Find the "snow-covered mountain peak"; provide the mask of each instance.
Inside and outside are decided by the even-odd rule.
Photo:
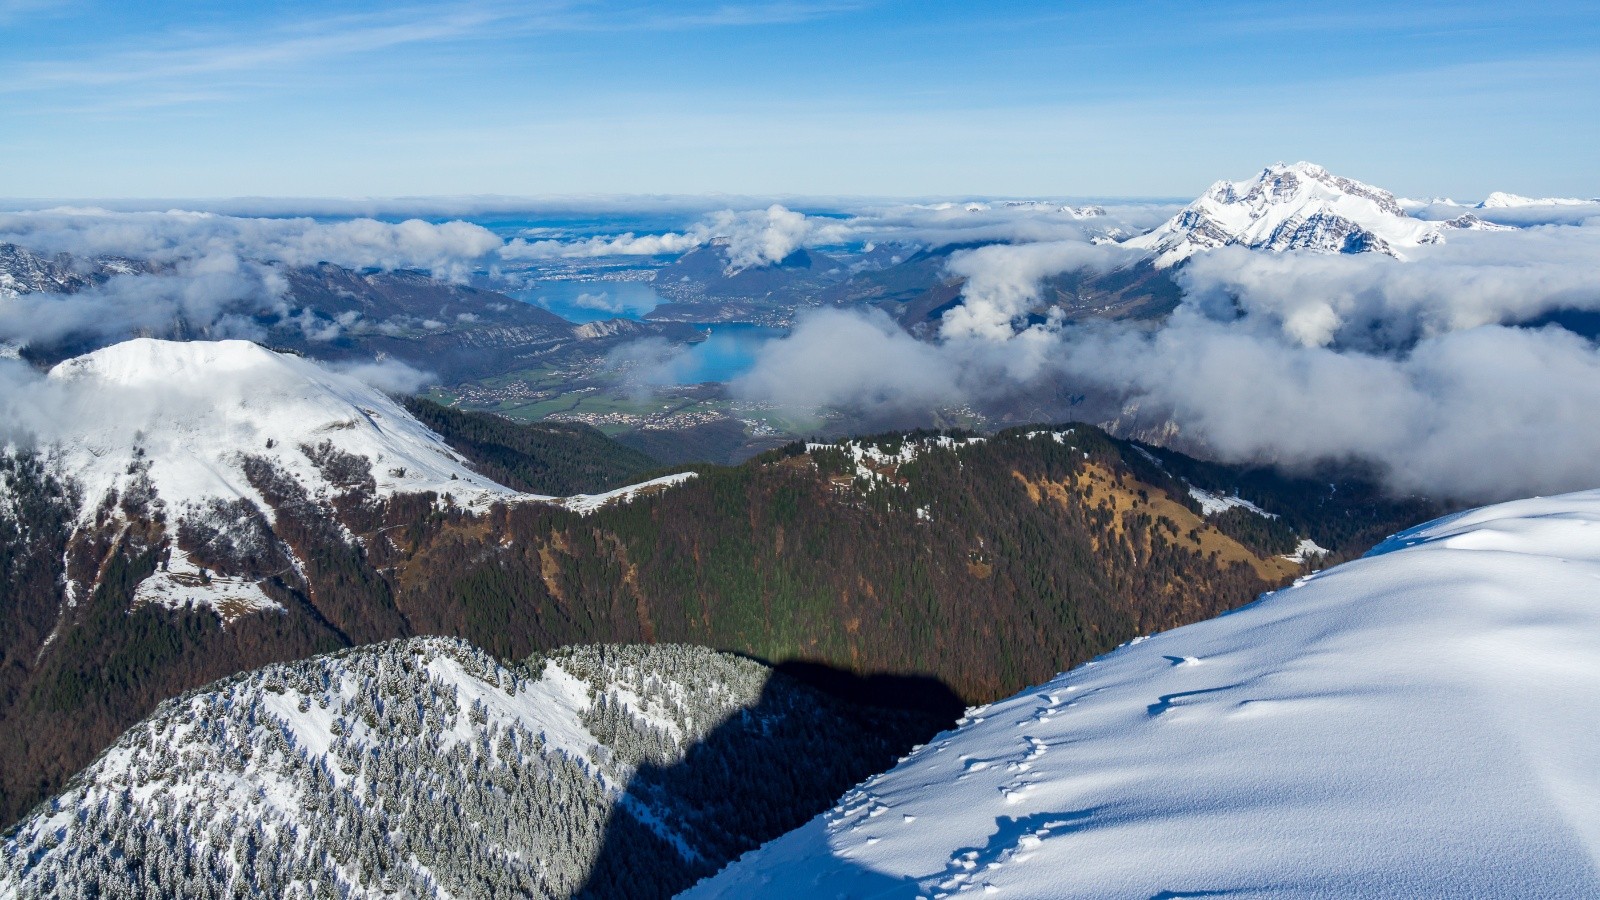
[[[1230,245],[1269,250],[1307,250],[1341,253],[1373,251],[1399,257],[1399,249],[1441,241],[1439,226],[1410,217],[1392,193],[1333,173],[1313,163],[1300,162],[1292,164],[1275,163],[1245,182],[1220,181],[1168,222],[1148,233],[1124,242],[1129,246],[1152,251],[1157,267],[1171,267],[1199,252]]]
[[[1012,698],[970,711],[960,726],[845,796],[831,812],[740,861],[687,897],[950,896],[967,891],[1024,897],[1600,897],[1600,750],[1591,733],[1600,711],[1600,490],[1496,505],[1442,519],[1397,535],[1360,560],[1320,573],[1229,615],[1143,639]]]
[[[62,362],[52,369],[50,377],[66,381],[78,379],[94,379],[108,385],[126,386],[154,386],[189,380],[203,373],[209,375],[271,369],[287,369],[296,357],[276,353],[250,341],[236,340],[180,342],[140,338],[126,341]]]
[[[1579,206],[1600,203],[1600,200],[1573,198],[1548,197],[1544,198],[1532,198],[1506,192],[1497,191],[1488,195],[1477,207],[1481,209],[1504,209],[1537,206]]]
[[[78,289],[89,283],[88,278],[74,271],[61,259],[49,259],[13,243],[0,243],[0,301],[25,293],[40,292],[60,293]]]
[[[352,376],[244,341],[188,342],[134,339],[62,362],[48,373],[56,408],[41,437],[58,452],[66,469],[82,484],[86,503],[92,507],[111,489],[123,490],[142,473],[169,509],[240,497],[260,501],[243,469],[247,457],[265,458],[300,481],[313,494],[342,487],[314,451],[321,447],[366,460],[376,493],[435,491],[471,504],[514,493],[471,470],[447,444],[382,392]]]

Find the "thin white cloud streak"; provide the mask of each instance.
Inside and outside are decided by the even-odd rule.
[[[861,9],[858,3],[779,3],[715,7],[704,12],[678,9],[664,12],[653,6],[633,11],[600,8],[591,11],[576,3],[539,4],[478,2],[388,9],[381,13],[310,17],[266,27],[261,35],[217,30],[183,33],[166,39],[167,46],[158,49],[114,50],[69,61],[32,62],[17,66],[0,79],[0,93],[22,93],[71,88],[158,84],[198,77],[270,72],[315,61],[332,60],[421,44],[580,32],[697,30],[801,23]],[[0,8],[0,22],[51,4],[13,1]]]
[[[435,375],[394,359],[371,361],[321,363],[325,368],[348,376],[387,393],[399,395],[413,394],[426,386],[437,383],[438,379]]]
[[[282,28],[266,40],[243,40],[229,34],[209,34],[193,39],[193,45],[113,53],[94,59],[29,64],[13,70],[0,92],[19,93],[65,87],[96,87],[157,82],[201,76],[247,72],[312,60],[385,50],[404,45],[467,35],[494,23],[499,17],[460,7],[453,10],[413,11],[410,21],[396,21],[406,14],[344,16],[299,22]]]

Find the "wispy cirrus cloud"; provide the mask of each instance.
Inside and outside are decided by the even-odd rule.
[[[389,8],[378,12],[316,16],[277,22],[251,29],[191,28],[150,36],[137,48],[116,45],[87,49],[73,58],[24,61],[0,71],[0,93],[25,93],[65,89],[120,86],[153,86],[211,76],[238,77],[283,74],[300,66],[416,46],[570,32],[641,32],[745,27],[802,23],[859,9],[865,4],[844,2],[727,4],[703,8],[690,5],[666,9],[652,5],[630,10],[579,3],[524,4],[471,2],[452,4]],[[61,5],[43,0],[9,0],[0,7],[0,23],[32,10]],[[172,103],[215,97],[215,91],[156,91],[150,97]]]

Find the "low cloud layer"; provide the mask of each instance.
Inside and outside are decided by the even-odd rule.
[[[466,277],[474,264],[502,246],[500,238],[481,226],[459,220],[436,224],[413,219],[393,224],[364,218],[327,222],[306,218],[242,218],[195,212],[125,213],[94,209],[57,209],[44,211],[0,214],[0,242],[11,242],[45,254],[66,253],[81,257],[127,257],[161,264],[210,257],[225,257],[298,266],[329,262],[349,267],[420,268],[448,278]]]
[[[71,335],[113,338],[144,332],[163,332],[178,324],[189,332],[209,337],[257,338],[261,329],[250,316],[260,313],[288,314],[288,309],[282,298],[287,286],[281,274],[269,266],[227,254],[215,254],[177,261],[151,274],[124,274],[70,295],[35,292],[0,301],[0,342],[28,343],[57,341]]]
[[[0,304],[0,345],[50,344],[68,339],[102,341],[138,334],[174,334],[202,338],[265,338],[257,316],[298,322],[309,340],[330,340],[347,325],[298,314],[289,302],[281,269],[327,262],[351,268],[421,269],[448,280],[463,281],[476,272],[527,265],[542,260],[679,254],[716,242],[724,245],[731,270],[774,264],[801,248],[860,246],[886,240],[930,246],[959,241],[1066,241],[1060,251],[1020,250],[1021,254],[1078,253],[1090,236],[1163,215],[1165,208],[1134,205],[1092,218],[1054,204],[969,203],[866,207],[836,215],[810,215],[776,204],[754,209],[681,210],[692,223],[682,230],[648,234],[628,232],[562,239],[516,238],[507,243],[486,228],[466,222],[382,221],[366,218],[329,221],[307,217],[258,217],[178,210],[161,212],[65,208],[0,213],[0,238],[90,275],[98,261],[131,260],[115,274],[71,295],[25,292]],[[596,293],[573,302],[602,311],[619,311],[622,301]]]
[[[482,266],[483,259],[502,245],[499,238],[480,226],[462,222],[434,224],[416,220],[388,223],[367,219],[321,222],[311,219],[248,219],[193,212],[132,213],[90,209],[58,209],[0,214],[0,243],[13,243],[83,275],[94,274],[98,265],[110,261],[109,278],[103,270],[97,283],[74,293],[24,292],[0,303],[0,343],[25,344],[57,341],[69,336],[109,339],[143,333],[177,333],[195,337],[260,339],[264,334],[253,318],[262,315],[293,318],[280,265],[303,266],[326,262],[354,268],[425,269],[442,278],[461,281]],[[299,321],[310,339],[327,339],[339,329],[304,316]]]
[[[932,411],[972,405],[999,420],[1088,418],[1150,433],[1175,424],[1182,444],[1226,459],[1302,466],[1354,458],[1374,463],[1396,490],[1480,500],[1599,486],[1600,352],[1588,338],[1560,329],[1519,327],[1557,313],[1600,313],[1600,218],[1559,218],[1506,232],[1458,232],[1399,261],[1382,255],[1267,254],[1230,248],[1199,255],[1177,273],[1183,304],[1165,323],[1071,325],[1028,318],[1042,306],[1041,280],[1064,271],[1108,272],[1137,261],[1133,253],[1102,239],[1109,230],[1153,225],[1171,209],[1148,206],[1113,208],[1103,217],[1044,203],[883,205],[836,216],[810,216],[783,206],[702,213],[681,231],[503,243],[493,232],[465,223],[247,219],[199,213],[119,213],[85,210],[0,214],[0,238],[43,253],[144,259],[148,271],[118,275],[69,297],[27,293],[0,303],[0,343],[51,340],[82,333],[112,337],[180,322],[195,337],[259,337],[253,314],[291,315],[279,264],[428,269],[445,278],[530,259],[678,253],[721,240],[734,267],[773,263],[797,249],[900,241],[924,246],[991,242],[950,254],[949,273],[965,279],[964,304],[944,317],[938,341],[918,342],[878,312],[818,311],[802,319],[789,337],[769,343],[751,371],[732,386],[738,396],[801,411],[844,408],[864,421],[924,422]],[[662,342],[636,345],[612,362],[642,386],[674,382],[686,358],[680,349]],[[394,391],[417,381],[417,373],[374,369],[368,377]],[[614,300],[596,295],[574,301],[604,309]],[[330,327],[305,318],[306,329]]]
[[[719,241],[726,245],[730,268],[741,269],[777,263],[797,250],[898,242],[931,248],[963,243],[1087,242],[1094,237],[1136,233],[1163,221],[1174,209],[1165,204],[1134,204],[1089,208],[1047,203],[963,202],[862,207],[841,215],[809,215],[775,203],[764,209],[738,211],[729,209],[706,213],[686,229],[660,234],[625,234],[564,240],[515,238],[498,255],[507,261],[677,254]]]
[[[1053,274],[1072,271],[1103,273],[1135,262],[1141,254],[1115,244],[1090,244],[1080,240],[987,246],[952,254],[947,266],[949,273],[965,278],[964,303],[944,316],[941,329],[946,339],[980,338],[1005,341],[1013,336],[1017,323],[1039,300],[1041,280]]]
[[[1231,247],[1196,256],[1178,275],[1188,303],[1219,319],[1240,312],[1253,323],[1276,329],[1291,341],[1304,345],[1386,350],[1401,348],[1419,338],[1490,324],[1530,321],[1557,309],[1600,310],[1600,227],[1545,226],[1510,232],[1459,232],[1443,244],[1414,248],[1404,262],[1379,254],[1342,255],[1258,253]]]
[[[832,408],[889,422],[965,405],[1013,420],[1044,415],[1115,422],[1127,432],[1158,433],[1175,424],[1182,445],[1229,461],[1275,463],[1295,468],[1357,460],[1375,464],[1393,490],[1475,501],[1600,487],[1600,349],[1588,338],[1561,328],[1516,326],[1557,310],[1600,310],[1600,227],[1544,227],[1518,232],[1460,234],[1403,262],[1378,255],[1343,256],[1227,250],[1201,255],[1180,274],[1184,303],[1165,323],[1025,324],[1019,316],[1037,303],[1041,279],[1056,272],[1120,265],[1116,249],[1057,243],[983,249],[952,257],[951,271],[967,278],[964,307],[945,317],[940,341],[919,344],[876,313],[826,312],[803,319],[789,338],[772,344],[735,389],[741,397],[798,410]]]

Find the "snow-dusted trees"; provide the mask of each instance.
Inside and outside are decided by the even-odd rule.
[[[0,866],[0,896],[179,897],[451,896],[477,898],[671,895],[763,839],[820,811],[844,788],[891,763],[911,721],[850,710],[749,660],[683,645],[576,647],[508,666],[459,640],[420,638],[344,651],[235,676],[167,702],[6,838]],[[789,772],[803,758],[812,774]]]

